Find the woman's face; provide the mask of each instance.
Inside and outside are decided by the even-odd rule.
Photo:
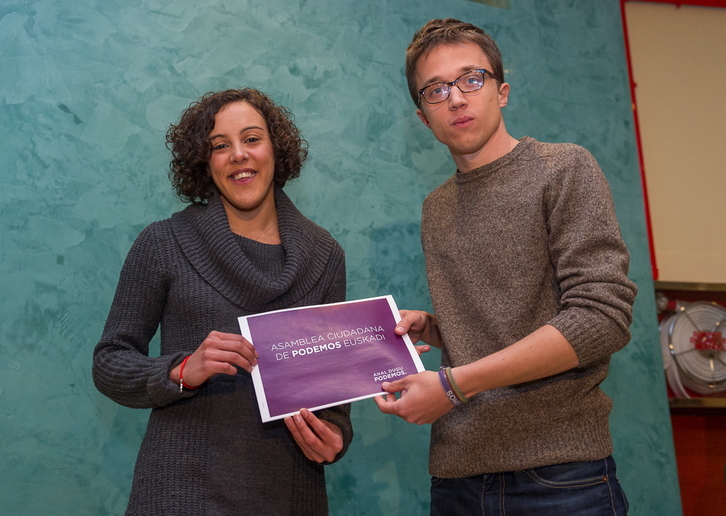
[[[252,105],[244,101],[238,101],[223,106],[215,116],[215,124],[209,135],[212,152],[209,162],[209,169],[211,176],[221,195],[221,199],[229,218],[248,220],[268,210],[274,210],[274,197],[273,180],[275,168],[273,145],[265,119]]]

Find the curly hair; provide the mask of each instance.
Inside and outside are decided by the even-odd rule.
[[[178,125],[171,124],[166,136],[166,145],[172,154],[169,177],[176,192],[182,201],[202,205],[216,190],[208,165],[213,150],[208,136],[215,126],[215,115],[227,104],[242,101],[247,102],[255,108],[266,121],[273,146],[275,162],[274,184],[282,188],[287,181],[298,177],[307,155],[307,143],[294,123],[294,116],[286,107],[276,105],[266,94],[254,89],[246,88],[207,93],[193,103],[182,113]]]
[[[453,18],[431,20],[415,33],[411,42],[406,51],[405,71],[410,95],[416,106],[420,107],[419,92],[415,83],[415,74],[417,62],[422,56],[430,51],[435,47],[442,44],[461,43],[474,43],[480,47],[490,62],[492,68],[491,72],[502,82],[504,81],[504,72],[501,53],[494,40],[479,27]]]

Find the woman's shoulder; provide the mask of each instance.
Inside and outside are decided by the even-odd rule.
[[[280,189],[276,189],[275,196],[281,233],[288,237],[302,237],[306,240],[313,241],[320,243],[328,243],[329,246],[336,246],[340,247],[338,243],[327,229],[312,220],[300,211],[288,196]]]
[[[341,257],[345,255],[342,247],[329,230],[303,215],[297,221],[296,225],[297,229],[305,233],[306,237],[304,240],[312,244],[313,248],[320,252],[324,250],[328,250],[331,257]]]
[[[137,241],[141,240],[144,241],[161,239],[171,234],[171,218],[167,218],[151,222],[140,231],[136,239]]]
[[[143,227],[137,235],[128,254],[140,254],[146,256],[155,255],[176,245],[176,241],[172,226],[172,217],[154,221]]]

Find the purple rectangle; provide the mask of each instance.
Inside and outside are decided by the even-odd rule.
[[[273,312],[240,318],[240,325],[244,334],[254,345],[259,355],[256,371],[262,388],[264,397],[257,393],[263,420],[272,420],[297,412],[303,408],[315,409],[344,403],[381,394],[380,383],[422,371],[423,367],[409,339],[396,335],[394,329],[398,320],[398,312],[391,296]]]

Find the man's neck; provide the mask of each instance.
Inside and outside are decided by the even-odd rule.
[[[458,171],[465,173],[488,164],[498,159],[512,151],[519,142],[505,131],[501,131],[493,136],[478,152],[464,155],[452,155]]]

